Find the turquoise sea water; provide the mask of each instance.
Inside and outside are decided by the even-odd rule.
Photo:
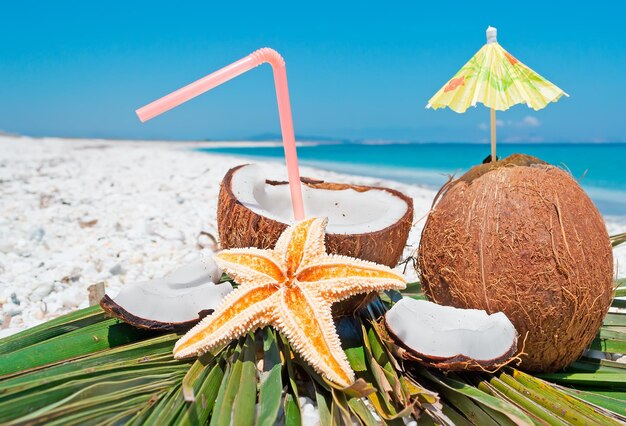
[[[384,144],[353,144],[345,143],[298,147],[298,154],[302,164],[339,172],[391,179],[412,184],[419,184],[436,189],[444,183],[450,174],[461,174],[474,165],[480,163],[489,153],[489,146],[482,144],[444,143]],[[626,216],[626,144],[552,144],[503,144],[498,147],[499,158],[515,153],[523,153],[535,156],[570,171],[592,198],[604,215]],[[229,147],[225,148],[203,148],[202,151],[235,155],[253,158],[257,157],[281,159],[283,155],[283,147]]]

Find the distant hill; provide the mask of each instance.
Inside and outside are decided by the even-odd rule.
[[[328,143],[349,143],[354,141],[347,139],[335,138],[323,136],[300,135],[296,135],[296,140],[299,141],[315,142]],[[256,141],[282,141],[282,135],[275,133],[262,133],[245,138],[245,140]]]

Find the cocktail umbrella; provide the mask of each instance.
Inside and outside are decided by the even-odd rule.
[[[563,95],[568,96],[563,90],[544,78],[522,63],[503,48],[497,41],[497,29],[489,26],[486,31],[487,37],[487,43],[429,100],[427,108],[439,109],[446,106],[458,113],[464,113],[469,106],[475,106],[479,102],[490,108],[491,112],[491,160],[496,161],[496,110],[504,111],[516,104],[523,103],[535,110],[543,109],[548,103],[558,101]]]

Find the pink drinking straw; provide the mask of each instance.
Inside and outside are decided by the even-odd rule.
[[[239,60],[182,88],[167,95],[135,111],[142,123],[157,116],[252,69],[264,63],[268,63],[272,66],[286,161],[294,216],[296,221],[304,219],[304,211],[297,155],[285,64],[281,54],[270,48],[262,48]]]

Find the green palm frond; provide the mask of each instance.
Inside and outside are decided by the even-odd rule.
[[[339,318],[336,325],[349,361],[359,380],[350,389],[338,389],[315,372],[296,354],[280,334],[269,328],[261,329],[194,361],[179,361],[172,357],[173,345],[181,335],[140,330],[106,316],[98,306],[80,310],[0,340],[0,424],[207,424],[216,425],[241,424],[272,425],[279,421],[288,424],[300,424],[303,414],[297,398],[307,396],[317,403],[321,424],[328,425],[355,421],[361,424],[403,424],[401,417],[412,416],[424,423],[445,424],[620,424],[626,421],[626,365],[614,360],[617,354],[626,352],[626,315],[619,310],[610,311],[590,349],[603,352],[604,360],[584,356],[562,372],[532,376],[509,366],[496,373],[455,373],[447,374],[395,359],[378,321],[400,293],[390,292],[382,295],[356,316]],[[410,283],[402,294],[410,297],[425,298],[419,283]],[[616,287],[616,296],[626,296],[626,280],[619,280]],[[612,303],[615,308],[626,308],[626,301],[617,299]],[[623,241],[624,235],[613,237],[612,241]]]
[[[71,424],[98,422],[173,424],[183,423],[240,424],[273,425],[278,418],[297,425],[302,415],[297,401],[299,396],[307,395],[317,402],[323,424],[334,424],[354,417],[364,424],[393,423],[402,416],[428,417],[437,423],[507,424],[525,422],[572,423],[575,418],[583,422],[615,424],[626,419],[626,365],[610,360],[600,360],[583,357],[565,371],[536,377],[508,368],[496,374],[480,373],[444,374],[406,363],[400,365],[393,357],[374,324],[386,305],[378,299],[357,317],[342,317],[337,325],[351,365],[364,385],[360,391],[342,392],[312,371],[272,329],[263,329],[193,363],[174,360],[171,353],[178,334],[131,334],[126,343],[116,346],[114,338],[106,340],[108,347],[86,346],[79,355],[67,350],[66,342],[84,341],[96,330],[109,329],[114,334],[123,323],[101,317],[100,322],[61,333],[39,334],[53,336],[1,355],[0,365],[5,373],[0,378],[0,423]],[[597,337],[603,348],[621,348],[620,344],[626,342],[625,314],[611,313]],[[29,354],[19,362],[21,371],[6,365],[17,360],[19,354]],[[76,314],[65,320],[59,319],[52,327],[73,322]],[[415,284],[408,287],[412,296],[420,297]],[[89,308],[81,314],[98,315],[98,309]],[[47,352],[35,351],[36,347],[45,348]],[[14,342],[19,334],[5,340]]]
[[[620,234],[614,235],[610,237],[611,243],[613,247],[616,247],[626,242],[626,233],[622,233]]]

